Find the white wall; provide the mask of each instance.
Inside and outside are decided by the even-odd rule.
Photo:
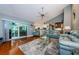
[[[72,7],[73,6],[69,5],[68,6],[64,8],[64,26],[68,26],[73,27],[71,26],[72,14]]]
[[[74,30],[75,30],[79,31],[79,5],[78,4],[74,4],[73,7],[73,11],[75,14],[75,20],[74,17],[72,21],[73,29]],[[72,16],[73,16],[73,15],[72,14]]]
[[[4,41],[10,40],[9,39],[9,22],[4,20],[2,20],[3,22],[2,21],[3,25],[3,29]]]
[[[3,37],[3,24],[1,20],[0,21],[0,37]]]
[[[78,6],[78,11],[77,16],[77,20],[75,24],[76,24],[76,30],[78,30],[79,32],[79,4]]]

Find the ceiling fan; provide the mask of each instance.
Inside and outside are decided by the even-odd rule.
[[[48,14],[44,12],[44,7],[42,7],[41,10],[41,12],[39,12],[41,19],[41,20],[45,20],[43,19],[48,16],[45,16]],[[45,21],[44,24],[46,23]]]
[[[46,14],[44,11],[44,7],[42,7],[41,10],[41,12],[39,12],[41,18],[44,19],[42,18],[46,17],[47,12]]]

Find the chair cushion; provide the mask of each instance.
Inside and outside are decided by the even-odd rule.
[[[60,35],[56,34],[47,34],[47,37],[52,38],[59,39]]]

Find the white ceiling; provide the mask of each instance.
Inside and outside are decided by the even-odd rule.
[[[42,7],[44,7],[44,12],[48,13],[46,14],[46,18],[44,19],[48,20],[60,14],[65,6],[67,6],[67,4],[0,4],[0,14],[4,14],[4,15],[12,17],[21,18],[22,20],[26,20],[34,22],[39,20],[42,19],[38,16],[40,16],[39,13],[40,12]]]

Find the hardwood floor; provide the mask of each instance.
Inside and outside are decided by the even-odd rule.
[[[11,41],[3,42],[5,43],[0,44],[0,55],[24,55],[22,51],[18,48],[18,46],[31,41],[40,37],[29,37],[27,38],[28,37],[16,40],[13,46],[11,46]]]

